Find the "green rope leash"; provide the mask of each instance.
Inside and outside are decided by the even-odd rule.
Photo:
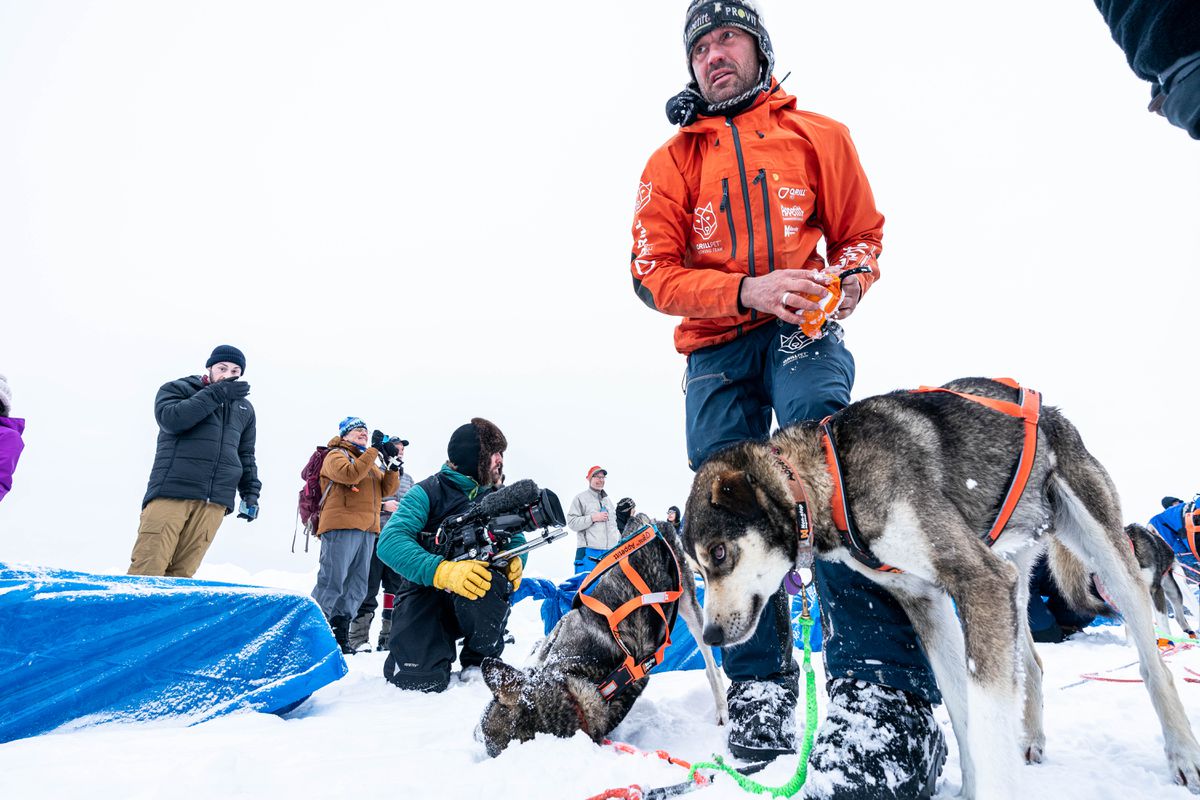
[[[807,593],[805,598],[800,619],[804,651],[803,664],[806,686],[806,709],[804,742],[795,774],[788,783],[780,787],[769,787],[758,783],[739,773],[732,767],[726,764],[721,756],[714,754],[713,761],[694,764],[688,774],[688,781],[693,780],[697,769],[710,769],[725,772],[745,791],[756,794],[769,792],[773,798],[791,797],[798,793],[806,781],[809,755],[813,746],[817,722],[816,681],[812,665],[810,635],[813,622],[808,610]]]
[[[1157,638],[1169,641],[1175,644],[1200,644],[1200,639],[1183,637],[1176,637],[1160,630],[1156,629],[1155,633]]]

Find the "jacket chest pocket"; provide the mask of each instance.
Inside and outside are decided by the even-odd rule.
[[[765,167],[758,173],[761,177],[758,184],[762,203],[773,222],[773,242],[778,255],[777,268],[795,268],[803,266],[805,259],[812,254],[815,245],[821,234],[816,215],[817,201],[815,190],[801,170],[773,170]]]

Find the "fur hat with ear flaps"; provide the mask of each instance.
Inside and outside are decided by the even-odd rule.
[[[455,430],[450,439],[447,450],[448,459],[456,471],[481,483],[487,476],[491,459],[494,454],[506,452],[507,440],[499,428],[493,423],[485,419],[476,417]]]

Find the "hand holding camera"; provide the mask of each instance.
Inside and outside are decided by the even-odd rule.
[[[248,522],[253,522],[259,514],[258,495],[248,495],[243,497],[240,503],[237,518],[244,519]]]

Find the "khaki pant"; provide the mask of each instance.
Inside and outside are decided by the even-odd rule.
[[[180,577],[193,577],[210,545],[227,510],[223,505],[197,500],[157,498],[146,505],[141,514],[137,538],[131,557],[131,565],[127,574],[136,575]]]

